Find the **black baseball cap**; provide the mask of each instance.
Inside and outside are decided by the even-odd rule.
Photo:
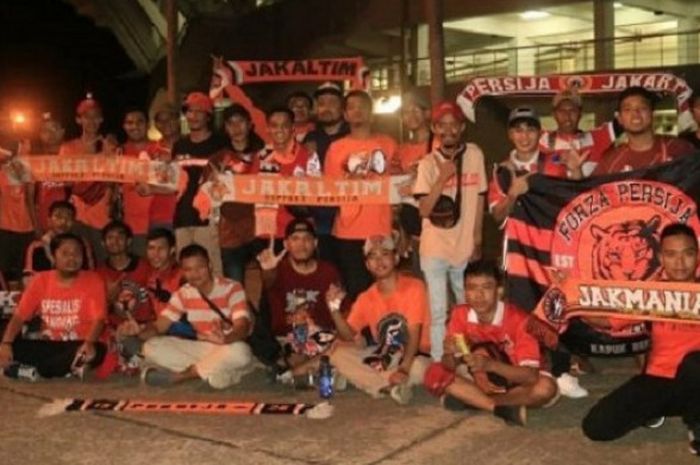
[[[298,232],[306,232],[310,234],[314,237],[318,237],[317,236],[315,229],[313,225],[308,219],[298,218],[293,220],[289,223],[285,229],[285,239]]]

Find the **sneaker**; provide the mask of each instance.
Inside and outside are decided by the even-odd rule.
[[[150,386],[166,386],[172,384],[174,380],[174,373],[170,372],[170,371],[154,367],[150,367],[145,369],[141,371],[141,378],[144,383]]]
[[[646,421],[643,426],[650,429],[656,429],[661,427],[665,422],[665,416],[659,416],[661,417],[653,418],[651,419]]]
[[[443,407],[447,410],[455,412],[461,412],[469,409],[469,405],[468,405],[456,397],[450,394],[445,394],[440,398],[440,402]]]
[[[504,420],[506,424],[516,426],[525,426],[527,421],[527,411],[525,406],[495,406],[493,413],[494,415]]]
[[[391,398],[395,401],[400,405],[408,405],[411,400],[413,396],[413,392],[412,387],[405,383],[403,383],[392,386],[389,392]]]
[[[275,381],[280,384],[290,386],[295,386],[295,378],[291,370],[287,370],[281,373],[280,373],[275,376]]]
[[[34,366],[23,364],[17,362],[13,362],[8,366],[2,372],[4,376],[9,378],[23,380],[31,382],[35,382],[39,379],[38,370]]]
[[[567,373],[564,373],[557,378],[556,379],[560,394],[568,398],[577,399],[586,397],[590,394],[585,388],[581,387],[577,378]]]
[[[689,438],[689,450],[691,454],[700,456],[700,424],[696,424],[690,428],[688,432]]]

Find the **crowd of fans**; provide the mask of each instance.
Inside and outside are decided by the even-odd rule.
[[[656,135],[652,124],[656,96],[643,88],[628,88],[620,94],[615,120],[586,132],[579,129],[582,99],[573,89],[556,94],[551,105],[557,130],[545,131],[535,110],[525,106],[511,110],[506,134],[514,149],[496,167],[510,172],[506,185],[487,175],[484,155],[477,145],[465,142],[466,119],[456,103],[445,101],[432,106],[416,92],[404,97],[401,112],[406,139],[401,143],[372,129],[373,100],[359,89],[346,93],[335,83],[323,83],[311,97],[299,91],[290,95],[285,105],[266,112],[266,127],[254,127],[249,104],[234,103],[223,111],[223,134],[213,130],[213,103],[205,93],[189,93],[181,109],[166,104],[155,111],[154,124],[162,137],[154,142],[147,138],[148,114],[134,107],[123,113],[124,142],[101,132],[102,108],[93,97],[78,103],[75,120],[82,133],[74,140],[64,140],[64,125],[49,115],[42,122],[37,141],[25,155],[123,156],[179,163],[188,181],[177,191],[140,183],[74,182],[31,182],[8,150],[0,161],[0,264],[6,288],[23,290],[21,300],[4,331],[0,346],[0,366],[25,365],[35,367],[41,377],[85,376],[90,369],[96,377],[139,374],[146,384],[162,386],[199,379],[220,390],[235,384],[259,365],[265,365],[276,383],[303,384],[323,353],[331,356],[338,391],[348,382],[374,397],[388,396],[401,404],[409,403],[415,386],[423,386],[450,410],[482,409],[514,425],[526,423],[526,408],[550,406],[562,395],[577,398],[589,394],[578,382],[571,352],[564,349],[545,354],[537,340],[526,331],[527,314],[518,307],[518,296],[502,297],[502,271],[495,261],[482,257],[484,214],[504,225],[534,172],[573,180],[657,165],[700,149],[700,130],[678,138]],[[692,434],[691,449],[700,451],[700,328],[691,325],[652,323],[652,346],[644,372],[600,401],[585,418],[582,430],[593,440],[610,440],[667,415],[681,415]],[[264,176],[373,178],[407,174],[411,179],[400,187],[404,202],[398,206],[350,204],[333,207],[223,203],[218,221],[201,217],[194,200],[201,184],[225,172]],[[698,258],[697,237],[686,225],[671,225],[661,233],[660,261],[671,281],[694,282]],[[273,211],[275,234],[259,234],[258,218]],[[243,284],[257,281],[263,296],[254,303]],[[700,99],[691,103],[696,121],[700,122]],[[181,110],[188,130],[180,135]],[[608,321],[588,321],[593,326],[604,328]],[[208,160],[206,165],[185,162],[191,159]]]

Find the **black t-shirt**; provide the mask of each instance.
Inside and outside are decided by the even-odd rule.
[[[200,179],[203,172],[203,167],[191,166],[185,168],[188,175],[188,182],[185,191],[178,201],[176,207],[174,221],[175,228],[181,227],[204,226],[208,224],[208,220],[204,221],[200,220],[198,211],[193,206],[193,201],[200,184]],[[178,160],[183,160],[188,158],[207,159],[220,150],[228,146],[228,140],[220,134],[213,133],[209,138],[201,142],[193,142],[186,136],[180,139],[174,144],[173,151],[173,159]]]
[[[679,137],[691,143],[696,149],[700,150],[700,138],[695,131],[688,131],[680,134]]]

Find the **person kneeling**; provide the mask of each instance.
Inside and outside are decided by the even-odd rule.
[[[377,398],[387,394],[401,405],[408,404],[412,395],[412,386],[420,384],[429,361],[429,334],[421,329],[429,321],[427,292],[423,282],[413,277],[402,275],[396,269],[399,259],[394,239],[387,236],[374,236],[366,240],[363,248],[366,266],[376,281],[367,291],[360,294],[352,306],[346,320],[340,311],[340,303],[346,294],[333,284],[325,295],[340,339],[346,342],[337,344],[331,351],[330,360],[340,374],[360,389]],[[363,329],[369,329],[373,340],[366,348],[356,344],[356,338]]]
[[[56,234],[50,243],[50,253],[54,260],[55,269],[36,273],[23,294],[16,312],[8,324],[0,345],[0,368],[4,368],[6,374],[12,377],[35,379],[37,374],[44,378],[61,377],[71,374],[82,379],[85,369],[98,366],[103,360],[106,350],[105,344],[97,341],[103,331],[106,315],[105,283],[95,272],[82,270],[85,255],[84,242],[80,237],[70,233]],[[25,323],[35,317],[40,319],[40,340],[18,338]]]
[[[511,424],[523,426],[526,422],[526,407],[539,407],[553,402],[557,393],[557,387],[552,377],[540,371],[540,352],[537,340],[525,331],[528,314],[498,299],[501,282],[501,272],[495,263],[478,262],[468,266],[465,281],[465,297],[467,303],[453,308],[444,345],[444,354],[441,362],[433,363],[426,372],[425,385],[431,394],[442,397],[443,406],[451,410],[465,410],[469,407],[489,411]],[[469,342],[471,348],[465,343],[460,345],[460,340]]]
[[[157,365],[141,371],[143,379],[148,385],[160,386],[200,378],[216,389],[223,389],[239,382],[241,378],[252,370],[252,351],[245,340],[251,332],[252,318],[246,302],[244,291],[240,284],[229,279],[214,277],[207,250],[197,244],[191,244],[180,251],[180,264],[186,283],[175,292],[155,323],[155,330],[162,335],[185,316],[195,330],[196,340],[185,339],[174,336],[160,336],[148,339],[143,348],[145,363]],[[150,326],[143,331],[153,331]]]

